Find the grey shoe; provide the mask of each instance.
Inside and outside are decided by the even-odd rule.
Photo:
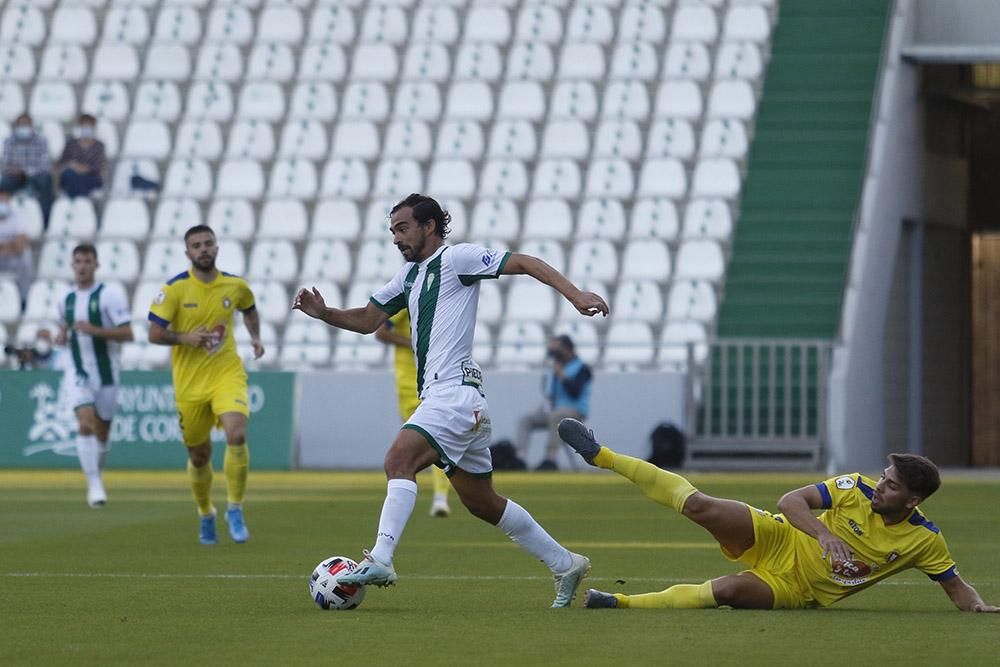
[[[601,447],[596,440],[594,433],[578,420],[570,418],[563,418],[558,425],[558,432],[561,438],[571,447],[588,463],[594,466],[593,459],[599,452]]]
[[[584,556],[571,552],[571,565],[565,572],[554,575],[554,580],[556,596],[551,606],[553,608],[561,608],[568,607],[575,596],[578,586],[590,571],[590,560]]]
[[[599,591],[595,589],[588,589],[585,596],[584,603],[584,608],[617,608],[618,604],[617,598],[612,594]]]

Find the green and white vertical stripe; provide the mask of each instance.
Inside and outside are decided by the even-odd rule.
[[[74,328],[76,317],[77,291],[72,291],[66,298],[66,323],[70,333],[70,343],[74,365],[78,376],[89,378],[83,359],[85,353],[81,346],[81,338]],[[108,348],[108,343],[104,338],[86,336],[90,342],[99,377],[102,385],[111,385],[115,384],[111,360]],[[87,319],[94,327],[104,327],[100,299],[105,285],[100,284],[90,293],[87,305]]]
[[[441,284],[441,264],[443,252],[428,263],[420,294],[418,298],[418,312],[416,348],[415,352],[417,369],[417,386],[418,394],[422,392],[424,383],[427,353],[429,348]]]

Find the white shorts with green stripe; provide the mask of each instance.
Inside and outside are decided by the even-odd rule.
[[[102,421],[111,422],[117,409],[117,385],[101,385],[99,379],[76,376],[68,381],[68,395],[70,404],[74,410],[87,405],[93,405],[97,415]]]
[[[450,477],[457,468],[476,476],[487,477],[492,474],[492,461],[489,449],[491,442],[492,428],[486,400],[474,386],[456,385],[435,386],[428,389],[419,406],[402,428],[414,430],[422,435],[440,456],[440,466]]]

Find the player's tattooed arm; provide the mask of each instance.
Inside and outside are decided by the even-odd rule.
[[[301,311],[313,318],[318,319],[332,326],[364,334],[374,333],[388,318],[387,314],[370,302],[364,308],[340,309],[326,307],[324,298],[314,286],[311,290],[304,288],[300,289],[293,300],[293,309]]]
[[[958,609],[962,611],[993,613],[1000,613],[1000,607],[986,604],[976,590],[958,575],[940,583],[941,586]]]
[[[583,315],[592,316],[599,313],[605,316],[609,314],[609,307],[602,297],[592,292],[584,292],[578,288],[561,273],[539,258],[529,255],[513,252],[501,270],[501,274],[508,275],[528,275],[553,288],[561,294]]]
[[[163,327],[158,324],[151,322],[148,333],[148,339],[150,343],[169,346],[178,345],[187,345],[195,347],[205,347],[211,344],[213,340],[213,334],[203,327],[193,331],[180,333]]]
[[[244,324],[250,336],[252,345],[254,350],[254,358],[258,359],[263,355],[265,351],[260,339],[260,321],[259,314],[255,306],[251,306],[248,310],[242,311]]]

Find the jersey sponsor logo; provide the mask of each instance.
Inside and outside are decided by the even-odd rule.
[[[850,518],[849,517],[848,522],[853,532],[859,536],[861,536],[864,534],[861,528],[854,519]]]
[[[489,428],[491,424],[489,417],[487,414],[479,410],[473,410],[474,425],[470,430],[471,433],[476,433],[485,428]]]
[[[184,303],[183,306],[185,308],[195,308],[199,305],[196,303]]]
[[[839,561],[833,564],[831,571],[831,578],[835,581],[843,585],[850,586],[855,586],[865,583],[870,577],[873,571],[879,568],[874,564],[868,564],[861,560],[853,560],[849,561]]]
[[[226,328],[224,324],[219,324],[210,331],[212,338],[206,345],[206,349],[209,355],[213,354],[221,348],[225,340]]]
[[[165,300],[165,295],[164,291],[160,290],[154,300],[155,305],[156,304],[162,304]]]
[[[836,479],[836,484],[837,488],[841,490],[847,490],[855,487],[856,481],[853,477],[849,476],[844,476]]]
[[[490,250],[482,255],[481,260],[484,266],[488,267],[492,264],[496,257],[497,253],[495,250]]]

